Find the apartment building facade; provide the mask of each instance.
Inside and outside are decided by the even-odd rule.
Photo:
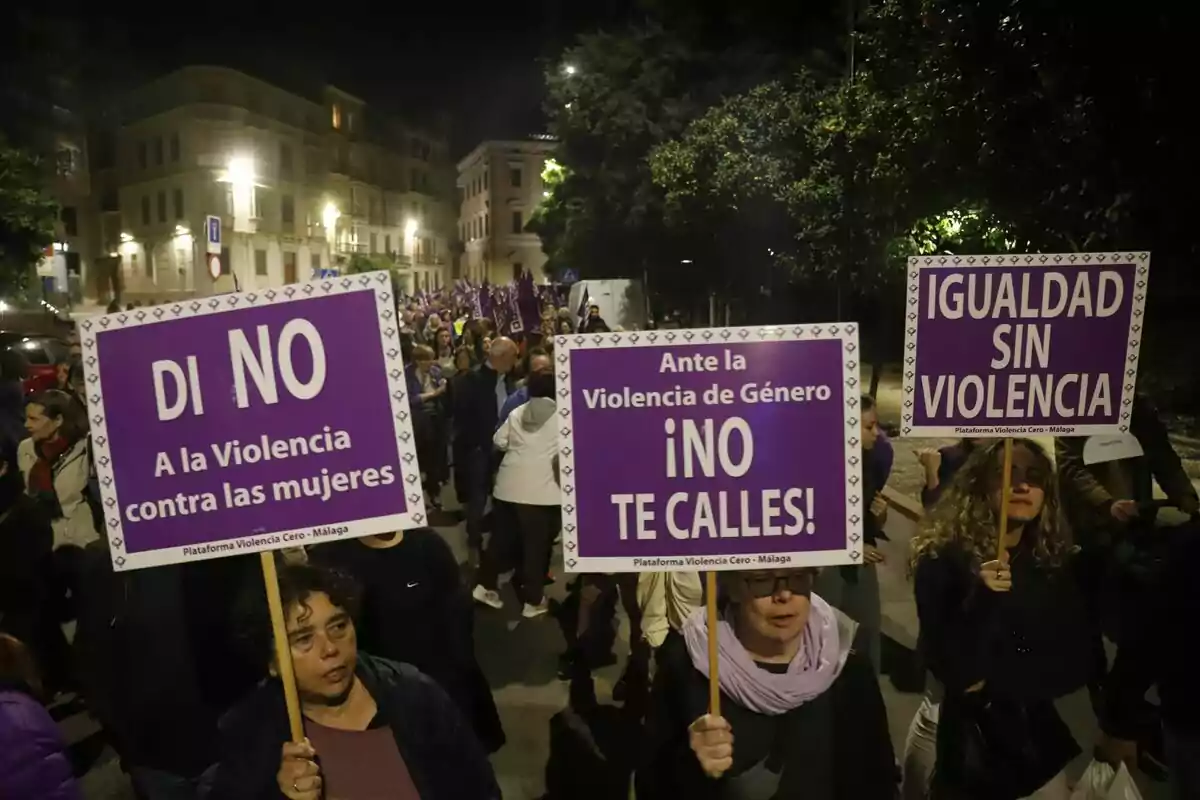
[[[540,281],[546,257],[538,237],[525,229],[531,215],[545,195],[542,176],[546,160],[553,154],[554,142],[546,138],[523,141],[484,141],[457,164],[459,198],[458,237],[462,247],[459,270],[460,276],[476,282],[506,283],[528,270]]]
[[[449,243],[454,231],[453,174],[445,139],[375,112],[363,100],[327,85],[316,98],[304,97],[232,69],[192,65],[137,88],[119,101],[108,124],[97,129],[92,146],[92,195],[96,200],[98,268],[87,288],[99,299],[158,301],[283,285],[347,269],[355,255],[395,266],[408,290],[441,286],[449,279]],[[222,217],[221,274],[215,280],[209,275],[202,234],[206,215]]]

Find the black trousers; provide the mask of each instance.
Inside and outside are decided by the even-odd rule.
[[[552,545],[561,528],[561,506],[514,504],[522,547],[520,595],[523,601],[531,605],[539,605],[544,599],[544,579]]]
[[[463,465],[467,492],[466,503],[466,529],[469,547],[477,550],[482,547],[482,541],[485,511],[491,491],[493,476],[491,448],[476,447],[466,451],[463,455],[465,460]]]

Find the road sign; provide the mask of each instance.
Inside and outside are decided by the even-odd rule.
[[[208,258],[208,267],[211,278],[215,281],[219,278],[222,273],[222,267],[219,255],[210,255]]]
[[[235,293],[81,321],[84,362],[89,364],[88,407],[110,552],[114,569],[123,570],[314,544],[399,530],[426,524],[390,276],[376,271],[344,280],[288,286],[279,291]],[[345,413],[345,393],[338,387],[355,385],[354,413]]]
[[[221,217],[213,215],[207,215],[205,221],[206,243],[206,252],[210,254],[220,254],[222,247]]]
[[[868,499],[863,497],[857,324],[835,324],[557,336],[558,422],[565,564],[569,572],[614,572],[771,569],[862,563],[862,520]],[[616,471],[603,459],[604,443],[618,440],[636,443],[622,468]],[[805,457],[795,458],[799,445]]]

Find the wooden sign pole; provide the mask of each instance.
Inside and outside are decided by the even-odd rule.
[[[1008,559],[1005,543],[1008,525],[1007,512],[1012,486],[1011,478],[1013,455],[1013,441],[1012,437],[1006,437],[1004,441],[1002,479],[998,532],[997,559],[1001,564],[1006,564]]]
[[[283,685],[292,741],[301,744],[305,739],[303,720],[295,679],[280,592],[273,551],[263,551],[260,555],[274,637],[276,657],[280,679]]]
[[[720,689],[718,673],[719,649],[716,571],[707,571],[706,576],[706,584],[705,588],[708,632],[709,690],[709,713],[713,716],[720,716]]]

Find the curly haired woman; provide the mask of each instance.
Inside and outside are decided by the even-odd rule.
[[[912,566],[920,628],[919,646],[929,668],[944,690],[937,733],[937,761],[932,797],[998,800],[1068,798],[1064,769],[1080,750],[1052,702],[1086,683],[1087,645],[1083,608],[1069,562],[1074,550],[1062,516],[1053,465],[1043,448],[1031,440],[1017,439],[1013,447],[1010,498],[1002,511],[1003,442],[994,442],[976,448],[913,539]],[[1003,549],[997,539],[1000,512],[1008,517]]]

